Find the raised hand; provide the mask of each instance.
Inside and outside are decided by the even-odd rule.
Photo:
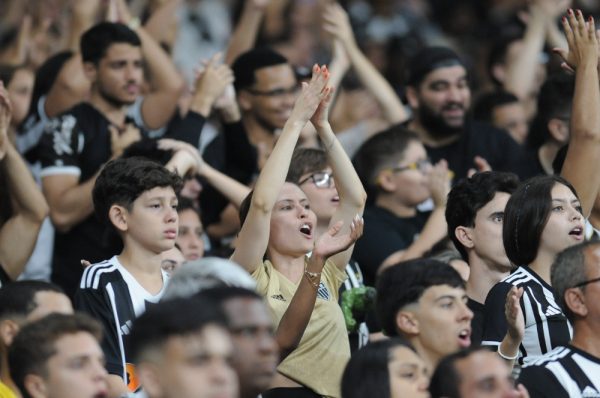
[[[320,67],[316,64],[314,64],[312,72],[312,77],[309,83],[302,82],[302,90],[294,106],[289,120],[291,121],[305,124],[313,115],[321,102],[328,94],[330,90],[330,88],[326,86],[329,79],[329,72],[326,65]]]
[[[234,76],[232,71],[228,65],[224,64],[219,64],[222,54],[218,52],[204,64],[204,69],[197,78],[192,108],[205,116],[207,116],[217,99],[222,96],[228,87],[232,87]]]
[[[518,288],[513,286],[506,296],[505,315],[508,326],[508,334],[516,341],[521,341],[523,337],[525,326],[523,313],[520,304],[520,299],[523,294],[523,288]]]
[[[429,174],[429,186],[432,199],[436,207],[440,207],[445,206],[447,196],[450,190],[452,174],[448,169],[447,161],[442,159],[438,163],[434,165]]]
[[[115,158],[119,156],[123,153],[124,149],[133,143],[140,140],[141,138],[140,130],[132,124],[127,123],[125,127],[121,132],[114,126],[109,126],[109,130],[111,138],[111,143],[112,157]]]
[[[310,120],[316,128],[321,128],[329,124],[329,114],[330,108],[332,101],[334,89],[333,87],[327,87],[327,93],[322,99],[313,115]]]
[[[591,66],[597,66],[599,50],[598,49],[598,35],[595,29],[594,19],[590,16],[587,22],[584,19],[583,15],[580,10],[569,10],[567,17],[563,17],[562,22],[568,45],[568,50],[562,49],[554,49],[554,52],[560,55],[567,67],[573,70],[584,64]]]
[[[202,175],[204,169],[205,163],[197,149],[193,146],[185,142],[177,140],[164,138],[158,141],[158,149],[173,151],[173,156],[166,166],[169,170],[176,170],[179,175],[183,176],[189,173]]]
[[[337,3],[332,3],[327,6],[323,15],[323,29],[337,39],[340,40],[343,45],[347,47],[347,46],[355,44],[354,34],[351,26],[349,18],[342,6]]]
[[[343,221],[339,221],[328,229],[328,231],[319,237],[314,246],[313,255],[326,259],[349,248],[353,244],[362,236],[364,225],[364,221],[362,217],[357,214],[351,223],[349,232],[340,236],[339,232],[342,230]]]

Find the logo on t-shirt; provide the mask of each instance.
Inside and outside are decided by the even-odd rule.
[[[317,298],[323,299],[324,300],[329,301],[330,297],[330,293],[329,291],[323,282],[321,280],[317,293]]]
[[[272,295],[271,298],[273,298],[273,299],[281,301],[286,302],[286,299],[282,296],[284,295],[278,294],[276,295]]]

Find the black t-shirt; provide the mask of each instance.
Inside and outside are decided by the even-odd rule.
[[[522,148],[504,131],[482,122],[468,120],[465,125],[465,129],[458,140],[450,144],[440,147],[426,147],[428,155],[434,163],[444,158],[448,163],[449,169],[455,173],[455,180],[466,177],[469,169],[476,168],[473,161],[476,156],[482,156],[490,165],[492,170],[513,172],[520,176],[522,175],[521,165],[522,161]]]
[[[571,345],[563,347],[558,347],[530,365],[522,368],[518,381],[526,387],[531,397],[550,398],[589,397],[600,397],[600,359]]]
[[[484,304],[477,302],[468,297],[467,305],[469,309],[473,312],[473,317],[471,323],[471,342],[472,346],[479,346],[482,340],[484,327]]]
[[[520,177],[524,180],[536,176],[543,175],[547,175],[541,164],[539,158],[537,150],[533,149],[528,149],[524,151],[524,153],[520,168]]]
[[[394,253],[409,247],[425,225],[430,213],[417,212],[416,216],[406,218],[398,217],[384,208],[373,206],[367,208],[364,213],[364,225],[363,236],[356,242],[353,257],[360,265],[363,272],[365,285],[375,286],[377,271],[384,260]]]
[[[89,103],[80,103],[54,119],[49,120],[39,142],[39,154],[42,165],[41,177],[58,174],[78,176],[80,185],[96,174],[103,164],[107,162],[112,155],[110,134],[108,128],[110,124],[109,120]],[[82,259],[95,263],[106,259],[118,253],[122,248],[120,244],[109,241],[106,227],[92,214],[64,234],[56,230],[52,271],[52,280],[63,288],[69,297],[73,297],[83,272]],[[148,133],[140,127],[143,136]],[[127,119],[127,123],[133,123],[132,119]]]
[[[0,263],[0,288],[13,281],[11,279],[9,276],[6,272],[3,266]]]

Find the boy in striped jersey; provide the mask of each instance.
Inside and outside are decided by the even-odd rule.
[[[106,367],[108,371],[109,396],[115,396],[137,390],[139,386],[130,357],[128,338],[133,320],[144,312],[148,303],[157,303],[164,292],[168,276],[161,268],[161,253],[174,247],[178,229],[177,200],[176,193],[181,189],[182,179],[157,163],[136,157],[114,160],[108,163],[97,178],[93,191],[94,210],[97,216],[122,240],[123,249],[120,254],[102,262],[92,265],[85,270],[75,297],[75,307],[91,315],[103,324],[104,330],[102,346],[106,359]]]
[[[587,242],[567,249],[559,255],[552,267],[552,284],[555,289],[562,308],[574,327],[574,337],[568,345],[558,347],[524,368],[519,379],[535,397],[600,397],[600,242]]]

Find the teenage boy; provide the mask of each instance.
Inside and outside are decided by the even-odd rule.
[[[463,258],[470,266],[470,273],[466,285],[466,291],[468,298],[468,305],[474,314],[472,322],[472,341],[474,345],[480,345],[483,334],[483,309],[486,297],[492,287],[508,274],[512,268],[505,251],[502,238],[502,231],[504,211],[507,202],[519,183],[518,178],[511,173],[495,172],[477,173],[470,178],[461,180],[453,187],[448,196],[446,207],[446,218],[449,234],[455,246]]]
[[[73,313],[73,308],[69,299],[59,286],[43,281],[17,281],[8,284],[0,289],[0,398],[11,398],[16,397],[17,387],[11,378],[8,363],[8,351],[15,337],[22,327],[51,313],[60,313],[69,314]]]
[[[231,363],[233,355],[233,346],[226,326],[225,317],[215,304],[195,299],[174,299],[169,301],[160,303],[152,307],[134,322],[131,337],[131,350],[144,391],[149,398],[209,398],[214,397],[231,398],[238,397],[238,385],[236,375]]]
[[[387,269],[380,275],[377,285],[377,304],[376,309],[385,334],[390,337],[399,336],[406,338],[414,347],[427,364],[429,369],[434,369],[442,357],[471,346],[471,321],[473,314],[467,306],[467,297],[464,287],[464,282],[458,273],[449,265],[430,259],[417,259],[400,263]]]
[[[162,296],[168,277],[161,267],[161,253],[174,247],[178,229],[177,196],[182,184],[181,178],[157,163],[135,157],[111,161],[103,169],[97,179],[92,193],[96,215],[122,240],[124,249],[119,255],[86,268],[75,298],[75,307],[92,315],[104,325],[104,336],[102,345],[106,358],[106,367],[109,373],[108,379],[111,396],[134,391],[139,387],[130,359],[127,340],[133,320],[144,313],[147,303],[157,303]]]
[[[26,325],[16,337],[9,351],[9,362],[12,376],[21,391],[23,398],[107,398],[106,371],[103,365],[104,357],[99,343],[102,333],[101,325],[89,317],[82,314],[69,315],[61,314],[51,314],[46,317]]]
[[[91,192],[102,165],[111,159],[118,157],[126,146],[148,134],[146,129],[160,127],[168,121],[175,110],[182,86],[182,82],[174,66],[162,49],[141,27],[130,24],[135,30],[121,23],[101,22],[88,30],[81,36],[80,45],[84,73],[92,85],[89,99],[76,105],[56,118],[49,121],[41,138],[39,151],[42,165],[42,187],[50,209],[50,216],[56,229],[52,276],[53,281],[63,287],[69,297],[73,297],[82,273],[81,258],[96,262],[119,252],[120,247],[114,247],[101,239],[103,230],[94,217]],[[138,104],[143,82],[144,61],[152,78],[153,90],[145,96],[133,118],[128,117],[128,111],[131,105]],[[127,22],[131,17],[123,16]]]

